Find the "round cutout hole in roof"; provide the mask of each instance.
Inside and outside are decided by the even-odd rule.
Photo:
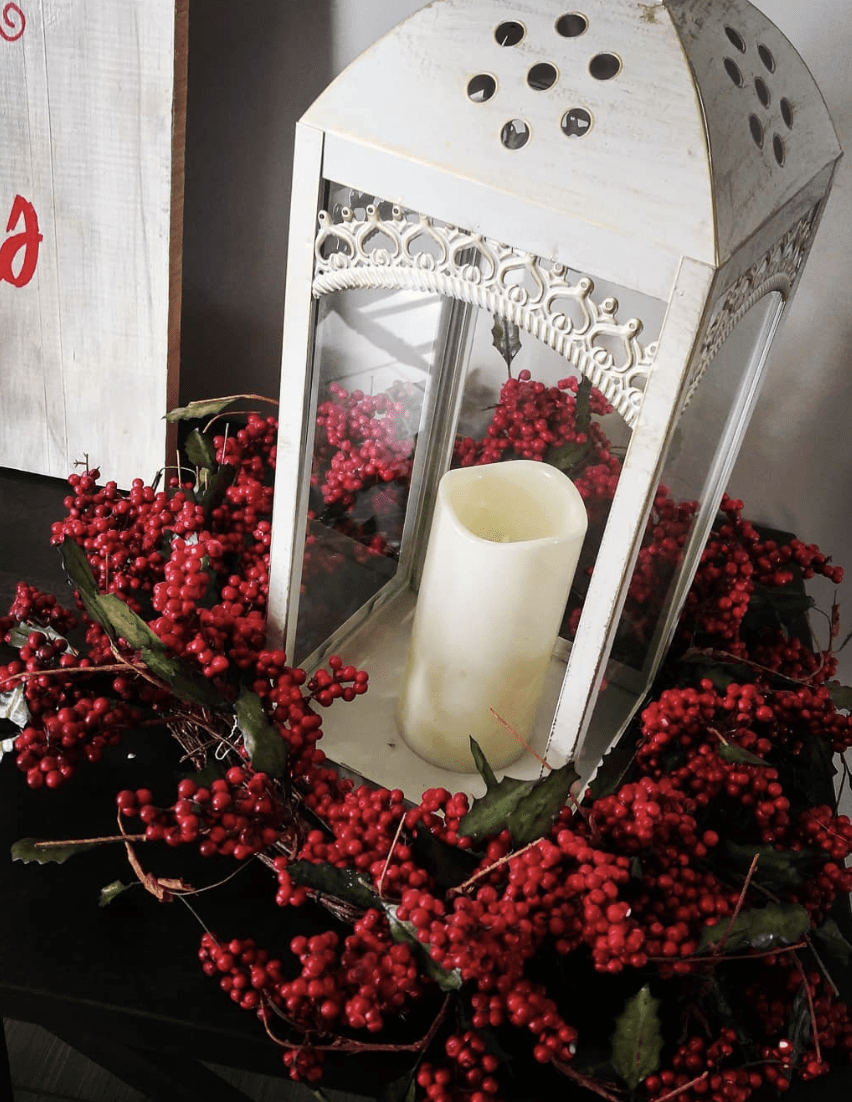
[[[560,124],[562,132],[568,137],[575,137],[580,138],[585,136],[591,128],[592,120],[591,114],[584,108],[575,107],[566,112],[562,117]]]
[[[792,127],[794,114],[791,102],[784,96],[780,101],[780,107],[782,118],[788,129]]]
[[[470,79],[467,86],[467,94],[469,99],[476,103],[485,102],[494,96],[496,89],[496,80],[490,74],[480,73]]]
[[[770,49],[763,44],[758,44],[758,53],[760,58],[767,70],[771,73],[775,71],[776,65],[775,59]]]
[[[514,150],[519,149],[526,145],[530,137],[530,127],[523,119],[513,119],[506,122],[501,130],[501,142],[506,149]]]
[[[738,87],[743,87],[743,76],[739,67],[732,58],[724,58],[724,64],[725,70],[733,83]]]
[[[759,118],[754,113],[749,118],[749,125],[752,137],[758,147],[763,148],[764,134],[763,126]]]
[[[775,159],[779,166],[783,166],[786,159],[786,147],[783,139],[777,133],[773,137],[773,150]]]
[[[768,107],[771,99],[771,95],[768,87],[765,81],[760,77],[755,77],[755,89],[759,100],[764,107]]]
[[[516,21],[506,21],[498,25],[495,31],[495,39],[501,47],[512,47],[521,42],[525,35],[526,31],[525,27],[520,23]]]
[[[737,30],[727,24],[724,29],[727,37],[739,52],[744,53],[746,52],[746,44],[743,38]]]
[[[538,63],[529,70],[527,77],[527,82],[530,87],[536,90],[547,90],[557,82],[558,74],[556,67],[548,63]]]
[[[622,64],[621,60],[617,55],[610,53],[601,53],[594,56],[589,64],[589,71],[593,78],[602,81],[610,80],[619,74],[622,68]]]
[[[563,37],[578,37],[584,33],[588,28],[589,23],[587,17],[580,13],[566,13],[558,19],[555,25],[557,33]]]

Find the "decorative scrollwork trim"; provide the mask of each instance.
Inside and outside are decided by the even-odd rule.
[[[804,262],[816,223],[819,205],[817,205],[779,240],[759,261],[728,288],[708,327],[696,368],[687,390],[684,406],[689,403],[706,371],[724,343],[745,315],[767,294],[778,290],[785,300],[789,297]]]
[[[438,293],[482,308],[516,324],[553,349],[595,385],[631,427],[636,421],[657,345],[644,346],[637,340],[643,324],[635,317],[623,323],[617,319],[618,301],[610,296],[599,303],[593,298],[594,284],[588,276],[569,283],[564,265],[547,264],[532,254],[523,253],[484,237],[433,221],[424,215],[410,215],[394,206],[389,217],[372,204],[359,219],[350,208],[342,208],[338,222],[323,210],[315,243],[314,297],[345,289],[378,288],[411,290]]]

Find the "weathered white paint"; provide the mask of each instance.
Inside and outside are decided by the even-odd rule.
[[[20,0],[24,32],[12,42],[0,37],[0,105],[4,121],[0,163],[0,232],[17,193],[33,203],[43,236],[34,277],[23,287],[0,281],[0,465],[61,477],[87,456],[108,477],[126,486],[136,476],[151,477],[166,459],[165,414],[169,373],[170,259],[180,235],[180,190],[173,196],[173,107],[175,103],[176,41],[185,31],[186,0],[115,0],[101,5],[72,0]],[[177,316],[172,312],[172,358],[176,366]],[[180,148],[183,135],[179,118],[174,140]],[[178,45],[178,73],[186,59]],[[179,302],[179,269],[175,269],[176,289]]]
[[[381,271],[380,286],[410,286],[404,209],[472,230],[470,250],[481,253],[476,234],[517,249],[512,264],[523,265],[526,251],[668,303],[668,312],[626,458],[554,717],[548,756],[557,761],[582,751],[647,516],[684,403],[714,367],[713,359],[723,340],[761,296],[777,291],[788,298],[805,258],[839,147],[814,82],[787,41],[745,0],[727,0],[711,11],[706,0],[672,0],[655,6],[585,0],[587,23],[577,35],[560,36],[550,6],[533,0],[442,0],[423,9],[355,62],[312,107],[303,122],[324,134],[322,176],[398,205],[399,233],[376,224],[370,199],[352,198],[351,207],[366,204],[367,233],[383,234],[382,247],[369,254],[347,236],[351,216],[345,206],[339,211],[341,251],[315,266],[314,295],[324,295],[357,264]],[[746,355],[745,383],[729,393],[699,489],[701,505],[675,594],[684,596],[756,398],[763,358],[760,331]],[[642,684],[633,683],[638,701],[664,650],[679,607],[667,600],[654,643],[640,661]],[[563,135],[558,121],[568,105],[588,110],[593,125],[580,137]],[[518,321],[514,293],[495,288],[487,310]],[[276,634],[282,623],[288,584],[273,580],[271,619]],[[286,357],[282,399],[300,385],[286,374],[307,361],[304,345]],[[594,760],[620,729],[611,714],[591,744]],[[529,127],[527,143],[506,142],[506,123],[514,117]],[[293,485],[305,476],[279,456],[278,487]],[[288,312],[303,316],[304,280],[288,290]],[[492,261],[462,278],[490,289]],[[335,648],[351,637],[354,615],[325,645]],[[417,255],[413,268],[430,272],[444,262]],[[372,111],[377,87],[393,87],[394,96]],[[471,79],[490,83],[491,96],[471,96]],[[597,63],[614,64],[613,80],[595,79]],[[273,544],[273,577],[290,566]],[[530,78],[540,63],[551,70],[544,87]],[[466,303],[469,293],[430,285]],[[328,218],[320,213],[319,257]],[[442,472],[437,452],[427,478]],[[450,380],[452,356],[439,371]],[[407,581],[401,569],[388,590]],[[310,421],[303,421],[303,442],[311,433]]]

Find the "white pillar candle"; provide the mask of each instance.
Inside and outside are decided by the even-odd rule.
[[[500,719],[528,741],[587,526],[586,508],[576,487],[561,471],[544,463],[521,460],[447,471],[440,483],[413,626],[412,640],[398,710],[399,727],[407,745],[428,762],[457,771],[475,771],[468,738],[475,738],[493,768],[503,768],[518,758],[524,749]]]

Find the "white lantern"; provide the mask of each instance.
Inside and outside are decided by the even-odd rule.
[[[756,400],[767,350],[806,259],[841,152],[823,101],[801,58],[776,27],[746,0],[576,0],[576,9],[548,0],[434,0],[371,48],[335,81],[298,124],[291,214],[270,593],[270,637],[296,664],[312,666],[334,651],[370,672],[371,690],[355,707],[334,709],[325,723],[325,749],[331,758],[377,782],[417,795],[429,785],[477,792],[477,777],[422,758],[400,736],[397,719],[412,623],[440,479],[449,468],[496,457],[553,461],[578,483],[589,510],[589,530],[531,733],[519,732],[517,777],[574,759],[586,777],[638,708],[667,648]],[[566,443],[536,402],[574,422]],[[517,570],[537,595],[549,570]],[[497,707],[487,709],[506,730],[514,725]]]

